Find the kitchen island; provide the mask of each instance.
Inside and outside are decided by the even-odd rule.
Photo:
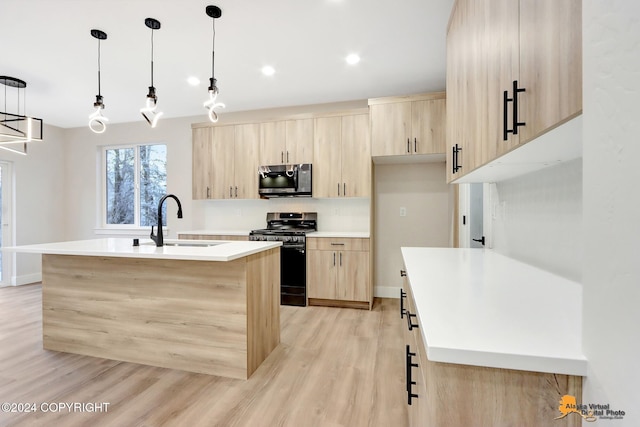
[[[139,246],[134,246],[132,239],[118,238],[99,239],[21,246],[4,249],[18,252],[42,254],[43,344],[45,349],[242,379],[247,379],[280,342],[279,300],[280,264],[280,242],[261,242],[193,241],[165,240],[165,246],[157,247],[149,240],[141,240]]]

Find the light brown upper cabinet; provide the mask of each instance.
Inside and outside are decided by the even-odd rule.
[[[244,124],[209,127],[197,127],[192,130],[193,135],[192,170],[193,199],[205,199],[258,198],[257,179],[260,124]]]
[[[371,124],[372,157],[385,156],[423,154],[445,154],[445,121],[446,101],[444,92],[437,93],[402,97],[377,98],[369,100]]]
[[[211,128],[206,127],[192,129],[192,198],[196,200],[211,198],[211,152],[212,148],[211,139]]]
[[[357,114],[328,117],[315,118],[314,141],[313,190],[313,197],[369,197],[371,193],[371,162],[369,128],[369,114]]]
[[[447,36],[447,145],[448,181],[458,178],[579,115],[582,111],[582,55],[581,0],[457,0],[452,11]]]
[[[260,123],[260,165],[266,165],[313,163],[313,132],[314,124],[313,119],[298,119]]]

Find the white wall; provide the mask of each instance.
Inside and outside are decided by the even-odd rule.
[[[375,215],[374,224],[375,236],[374,283],[376,296],[398,297],[398,288],[402,286],[402,280],[398,272],[404,268],[400,248],[406,246],[450,247],[450,231],[452,216],[450,201],[452,189],[446,183],[445,163],[405,164],[376,164],[374,170]],[[406,208],[406,216],[400,217],[400,207]]]
[[[94,234],[99,222],[101,189],[97,181],[97,173],[101,167],[99,160],[101,146],[124,144],[153,143],[163,143],[167,145],[167,192],[175,194],[181,201],[184,215],[183,219],[177,219],[172,201],[168,201],[167,223],[170,233],[169,237],[176,237],[176,230],[187,230],[200,226],[203,220],[200,212],[194,212],[191,199],[192,161],[191,123],[203,120],[199,117],[166,119],[159,122],[157,128],[151,129],[145,121],[110,125],[104,134],[95,134],[86,127],[65,130],[67,167],[65,171],[65,181],[69,191],[66,215],[67,240],[89,239],[106,236]]]
[[[307,198],[281,198],[283,199],[229,200],[202,201],[194,202],[196,206],[201,206],[204,211],[204,228],[211,230],[244,230],[248,231],[266,227],[266,212],[318,212],[318,230],[323,231],[356,231],[369,232],[370,220],[370,198],[331,198],[327,199]]]
[[[43,132],[44,141],[28,143],[28,156],[23,156],[0,149],[0,159],[13,163],[14,204],[13,209],[13,242],[4,242],[4,246],[29,244],[65,240],[65,217],[67,212],[66,197],[67,193],[64,178],[64,171],[66,166],[64,133],[62,129],[45,125]],[[23,284],[41,280],[41,256],[33,254],[16,254],[11,280],[12,284]]]
[[[584,249],[583,348],[589,363],[589,373],[584,383],[583,402],[610,403],[612,409],[624,410],[626,414],[623,421],[603,421],[596,424],[606,426],[640,426],[640,371],[637,358],[640,353],[640,206],[640,168],[638,164],[640,157],[640,49],[640,3],[635,1],[615,0],[588,0],[583,2],[584,90],[584,115],[583,176],[585,245]]]
[[[573,280],[580,281],[582,277],[583,236],[582,217],[582,159],[578,159],[563,164],[491,185],[492,248],[502,254],[545,269]]]

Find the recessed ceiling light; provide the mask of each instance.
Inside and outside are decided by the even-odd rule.
[[[271,76],[275,73],[275,69],[273,67],[269,66],[264,66],[261,71],[262,71],[263,74],[267,76]]]
[[[197,86],[200,84],[200,80],[196,77],[195,76],[191,76],[187,78],[187,80],[188,84],[192,86]]]
[[[351,65],[354,65],[360,62],[360,56],[356,54],[351,54],[346,57],[346,62]]]

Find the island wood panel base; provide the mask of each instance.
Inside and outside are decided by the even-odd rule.
[[[280,341],[279,308],[279,248],[227,262],[168,260],[56,255],[43,254],[43,345],[46,349],[234,378],[247,379]]]
[[[367,301],[358,301],[340,300],[330,299],[312,298],[308,298],[308,306],[326,306],[331,307],[354,308],[370,310],[371,304]]]

